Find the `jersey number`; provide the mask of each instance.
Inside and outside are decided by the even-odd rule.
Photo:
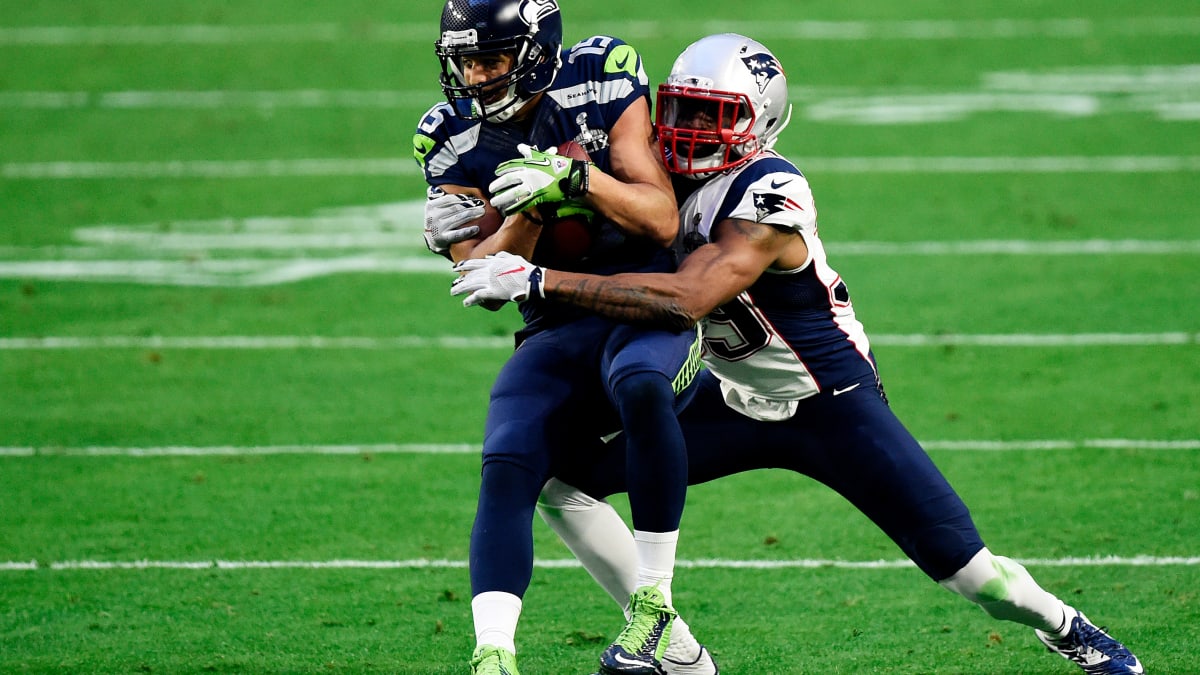
[[[707,318],[704,341],[706,348],[713,354],[724,361],[735,361],[744,360],[767,346],[771,338],[771,334],[755,312],[736,299],[712,311]]]

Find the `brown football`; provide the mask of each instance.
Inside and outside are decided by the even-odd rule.
[[[484,214],[472,223],[480,228],[477,238],[484,239],[492,235],[499,229],[502,224],[504,219],[501,213],[487,202]]]
[[[590,159],[589,155],[583,147],[574,141],[568,141],[558,146],[557,150],[557,154],[580,160],[586,161]]]
[[[539,241],[539,249],[551,257],[553,263],[566,263],[575,261],[586,255],[593,244],[594,214],[576,213],[560,218],[555,214],[560,204],[546,204],[541,211],[543,218],[543,231]],[[557,154],[588,162],[590,157],[584,148],[574,141],[567,141],[557,147]]]

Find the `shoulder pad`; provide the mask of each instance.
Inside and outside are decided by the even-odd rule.
[[[755,161],[740,171],[730,187],[729,198],[724,206],[728,209],[727,217],[774,225],[782,228],[809,231],[816,231],[816,209],[810,187],[804,175],[788,161],[776,156],[768,156],[761,160]]]

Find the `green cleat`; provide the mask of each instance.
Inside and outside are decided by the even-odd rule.
[[[629,621],[614,643],[607,648],[600,657],[600,672],[604,675],[660,675],[664,672],[661,660],[669,642],[672,623],[677,614],[675,610],[667,605],[664,596],[656,587],[645,586],[636,590],[631,597]]]
[[[516,655],[506,649],[489,645],[480,645],[475,651],[470,661],[472,675],[519,675],[516,663]]]

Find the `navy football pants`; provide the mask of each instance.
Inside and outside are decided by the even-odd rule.
[[[470,571],[473,595],[488,591],[505,591],[522,597],[531,579],[533,558],[532,523],[536,501],[545,482],[556,472],[558,464],[581,450],[580,438],[595,439],[623,428],[622,456],[613,460],[624,490],[627,460],[633,468],[630,501],[634,507],[636,527],[650,531],[677,530],[686,494],[687,455],[676,415],[687,395],[677,397],[673,389],[677,374],[686,368],[696,335],[692,330],[679,333],[644,330],[589,316],[556,328],[536,332],[524,340],[499,373],[491,394],[484,438],[482,478],[470,549]]]
[[[693,399],[680,416],[688,451],[689,483],[694,484],[753,469],[780,468],[802,473],[834,489],[880,527],[930,578],[944,580],[962,568],[984,545],[967,508],[920,445],[891,411],[873,376],[862,379],[859,386],[836,397],[827,391],[799,402],[797,414],[784,422],[761,422],[746,417],[725,406],[716,377],[706,370],[700,377]],[[609,447],[574,456],[575,462],[561,468],[557,477],[597,498],[623,491],[623,473],[615,465],[622,452],[619,437]]]

